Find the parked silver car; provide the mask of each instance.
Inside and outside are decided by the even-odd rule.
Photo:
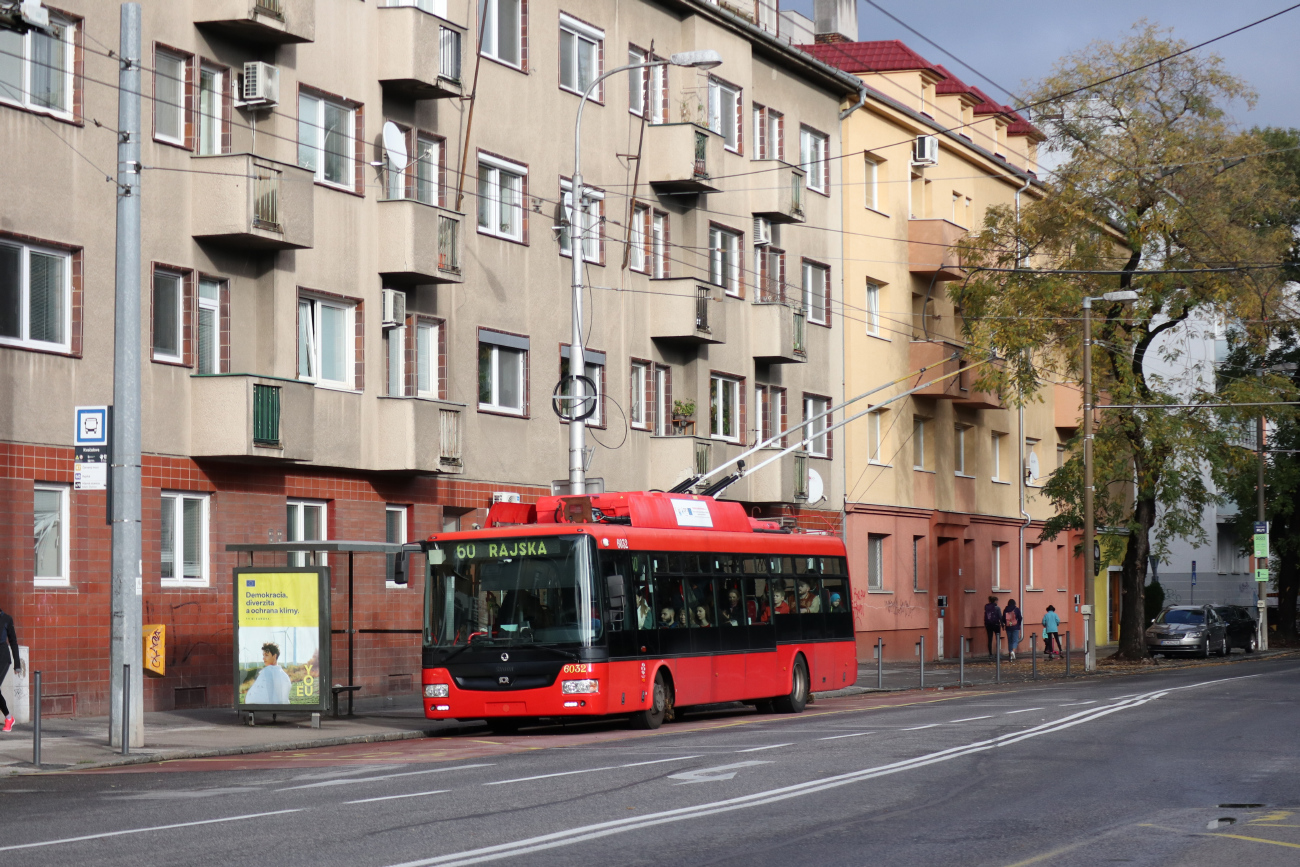
[[[1175,606],[1164,609],[1155,619],[1145,632],[1145,642],[1149,653],[1156,654],[1193,653],[1207,659],[1212,651],[1224,657],[1230,652],[1227,624],[1212,607],[1208,606]]]

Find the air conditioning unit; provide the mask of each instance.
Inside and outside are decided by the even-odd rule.
[[[770,221],[763,217],[754,217],[753,224],[753,242],[755,246],[767,246],[773,243],[772,232],[772,227]]]
[[[918,135],[915,141],[912,165],[931,166],[937,165],[939,152],[937,136],[929,135]]]
[[[278,104],[279,82],[279,71],[276,66],[259,61],[244,63],[242,96],[245,104],[249,106],[266,107],[273,107]]]
[[[387,328],[404,326],[406,317],[406,296],[404,292],[396,289],[384,288],[381,292],[381,326]]]
[[[500,503],[521,503],[520,494],[516,492],[493,492],[491,496],[491,501],[493,505]]]

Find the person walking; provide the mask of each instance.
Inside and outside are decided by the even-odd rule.
[[[1016,657],[1016,650],[1021,639],[1023,624],[1022,614],[1014,599],[1010,599],[1007,603],[1003,613],[1003,622],[1006,628],[1008,650],[1010,660],[1014,661]]]
[[[1003,622],[1003,616],[996,596],[990,595],[984,609],[984,623],[986,629],[989,659],[992,659],[994,654],[994,641],[995,635],[1000,635]]]
[[[1059,633],[1059,617],[1056,613],[1053,605],[1049,605],[1042,620],[1044,635],[1044,651],[1046,656],[1050,658],[1061,658],[1061,643]],[[1055,652],[1051,649],[1055,641]]]
[[[22,665],[13,618],[7,613],[0,609],[0,684],[7,676],[11,663],[16,674],[22,674]],[[7,733],[12,731],[15,721],[4,698],[0,692],[0,711],[4,715],[3,731]]]

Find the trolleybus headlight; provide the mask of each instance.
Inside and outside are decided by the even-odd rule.
[[[583,679],[581,680],[568,680],[562,681],[562,694],[585,694],[598,692],[598,680],[594,679]]]
[[[424,695],[428,698],[446,698],[449,694],[449,688],[448,684],[426,684],[424,687]]]

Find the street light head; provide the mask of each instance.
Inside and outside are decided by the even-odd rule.
[[[670,63],[676,66],[697,68],[706,70],[716,68],[722,64],[722,58],[717,51],[709,49],[675,53],[670,56]]]
[[[1130,290],[1104,293],[1102,297],[1106,302],[1119,302],[1136,301],[1139,297],[1139,292]]]

